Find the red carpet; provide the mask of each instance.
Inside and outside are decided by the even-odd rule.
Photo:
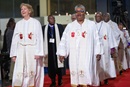
[[[110,83],[108,85],[104,85],[102,82],[102,86],[99,87],[130,87],[130,69],[125,71],[124,71],[122,75],[118,75],[117,78],[113,79],[110,79],[108,82]],[[65,76],[63,76],[63,85],[59,87],[71,87],[70,84],[70,79],[69,72],[68,70]],[[45,77],[44,87],[49,87],[49,86],[51,83],[51,81],[47,75]],[[58,87],[58,86],[57,85],[57,87]]]
[[[114,79],[110,79],[108,82],[110,83],[108,85],[104,85],[102,82],[102,86],[99,87],[130,87],[130,69],[125,71],[124,71],[122,75],[118,75],[117,78]],[[68,69],[65,76],[63,76],[63,85],[59,87],[71,87],[70,84],[70,77]],[[45,78],[44,87],[49,87],[50,83],[51,85],[51,81],[48,76],[48,75],[45,75]],[[7,87],[12,87],[10,86],[9,86]]]

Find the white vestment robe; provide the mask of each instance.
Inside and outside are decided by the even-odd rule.
[[[112,30],[113,34],[113,35],[115,38],[118,45],[119,45],[120,40],[120,36],[121,32],[119,28],[118,27],[117,23],[114,22],[110,20],[107,22],[109,24]]]
[[[13,76],[12,87],[43,87],[44,77],[44,68],[42,62],[43,62],[42,60],[44,55],[43,50],[43,37],[42,32],[41,25],[39,21],[33,18],[28,18],[30,19],[26,20],[23,19],[16,23],[15,31],[14,32],[11,46],[10,57],[16,56],[16,60],[14,70]],[[36,60],[34,55],[41,56],[41,58]]]
[[[110,19],[107,23],[109,24],[112,30],[114,36],[119,47],[119,44],[121,36],[121,32],[119,28],[118,27],[117,23],[116,23],[111,20]],[[116,51],[115,55],[116,55],[114,59],[115,63],[116,71],[119,72],[120,70],[120,65],[119,60],[120,62],[118,55],[118,47],[116,47]]]
[[[97,60],[96,59],[96,55],[101,53],[100,49],[100,45],[98,33],[96,30],[96,28],[95,23],[89,20],[85,19],[81,26],[77,21],[76,19],[73,23],[69,23],[65,29],[65,30],[61,39],[61,41],[57,50],[57,55],[64,56],[66,56],[66,58],[69,54],[69,63],[71,79],[71,84],[76,85],[80,84],[85,85],[99,85],[99,79],[97,78],[96,82],[93,82],[94,77],[96,76],[98,77],[96,65]]]
[[[122,67],[124,70],[128,69],[128,62],[126,57],[126,53],[128,44],[130,41],[129,35],[127,30],[122,30],[121,33],[122,31],[121,36],[121,38],[124,45],[124,55],[122,56],[125,56],[121,59]],[[129,52],[128,51],[128,53],[129,53]],[[128,60],[129,60],[129,59],[128,58]]]
[[[114,48],[118,46],[111,30],[111,28],[108,24],[103,21],[102,21],[98,23],[96,23],[97,28],[101,43],[101,46],[103,50],[102,49],[103,53],[100,61],[99,70],[98,68],[99,72],[99,76],[101,82],[102,81],[109,78],[113,78],[116,77],[116,73],[114,60],[111,58],[111,48]]]
[[[128,68],[130,68],[130,47],[129,48],[130,45],[130,38],[128,30],[125,30],[125,33],[126,43],[128,47],[127,48],[126,46],[126,51],[127,57],[126,55],[127,58]],[[129,46],[128,46],[128,45],[129,45]]]

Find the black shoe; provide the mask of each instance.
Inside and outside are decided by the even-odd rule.
[[[108,79],[104,80],[104,84],[108,85],[106,84],[108,84],[108,80],[106,80]]]
[[[118,73],[121,75],[122,75],[122,70]]]
[[[101,86],[102,85],[101,82],[101,80],[99,85]]]
[[[56,83],[55,79],[51,79],[51,83],[52,82],[50,86],[51,87],[56,87]]]
[[[62,82],[58,83],[58,86],[61,86],[62,84]]]
[[[56,87],[56,83],[53,83],[49,86],[52,87]]]
[[[58,86],[61,86],[62,84],[62,80],[58,81]]]

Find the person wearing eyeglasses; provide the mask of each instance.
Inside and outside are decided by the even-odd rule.
[[[69,63],[71,83],[71,87],[76,87],[80,85],[82,87],[89,87],[89,85],[97,85],[92,83],[94,71],[96,71],[96,61],[99,61],[101,57],[100,46],[99,37],[97,32],[96,31],[96,27],[94,22],[89,20],[85,18],[85,8],[83,5],[79,4],[75,6],[75,8],[76,20],[72,22],[67,25],[64,31],[60,42],[57,51],[57,55],[58,55],[61,62],[63,62],[65,57],[66,59],[69,54]],[[98,83],[96,84],[99,85],[99,81],[95,81]]]

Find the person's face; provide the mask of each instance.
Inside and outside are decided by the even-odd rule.
[[[110,18],[109,15],[104,15],[103,18],[104,21],[107,22],[111,19]]]
[[[118,26],[120,30],[123,30],[123,26],[124,25],[120,24]]]
[[[23,17],[27,17],[30,16],[31,11],[25,6],[22,6],[21,9],[21,14]]]
[[[76,20],[76,16],[74,15],[72,15],[71,18],[72,21]]]
[[[49,24],[54,25],[55,23],[55,18],[53,16],[49,16],[48,19]]]
[[[97,23],[101,21],[102,21],[102,15],[100,14],[96,14],[95,17],[95,19]]]
[[[83,9],[79,8],[77,8],[76,11],[76,17],[77,21],[83,21],[85,18],[85,13]]]

